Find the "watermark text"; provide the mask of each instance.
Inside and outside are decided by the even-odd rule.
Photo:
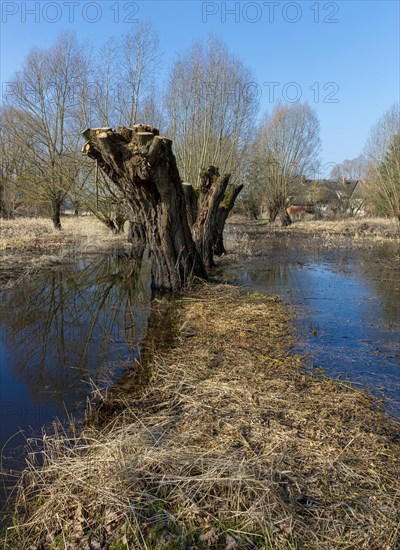
[[[136,2],[122,2],[117,0],[113,2],[93,1],[73,1],[23,2],[6,0],[1,3],[1,19],[3,24],[17,20],[22,23],[59,23],[57,22],[70,23],[85,22],[91,24],[97,23],[103,19],[111,20],[115,23],[124,23],[131,24],[138,23],[139,4]]]
[[[232,22],[237,23],[263,23],[272,24],[278,21],[282,21],[291,24],[297,23],[304,19],[316,23],[324,23],[328,24],[339,23],[338,12],[339,14],[339,4],[336,2],[322,2],[316,1],[312,3],[298,2],[281,2],[277,1],[249,2],[228,2],[208,1],[202,3],[202,22],[207,23],[211,21],[218,21],[222,23]]]

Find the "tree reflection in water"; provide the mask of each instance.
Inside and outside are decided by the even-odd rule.
[[[19,382],[10,386],[14,395],[6,397],[18,400],[18,384],[27,385],[32,403],[54,404],[61,417],[67,408],[70,412],[90,392],[90,382],[102,386],[111,378],[115,379],[123,365],[131,365],[139,352],[138,345],[144,336],[150,312],[150,275],[148,261],[114,255],[93,260],[83,260],[74,265],[43,273],[2,296],[2,331],[4,364],[2,370],[14,375]]]

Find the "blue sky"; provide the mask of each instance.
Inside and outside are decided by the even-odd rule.
[[[123,34],[140,21],[149,19],[159,35],[161,48],[164,53],[159,81],[163,82],[177,53],[187,49],[193,41],[205,39],[210,31],[219,36],[225,41],[230,51],[240,56],[255,72],[255,88],[261,96],[261,113],[274,105],[270,100],[293,101],[299,97],[315,107],[321,121],[322,159],[324,163],[333,163],[357,156],[362,151],[370,129],[390,106],[399,99],[399,4],[396,0],[362,1],[253,1],[185,1],[69,0],[16,1],[1,0],[1,80],[3,87],[20,65],[33,46],[50,47],[60,31],[67,29],[77,31],[78,37],[98,47],[110,36]]]

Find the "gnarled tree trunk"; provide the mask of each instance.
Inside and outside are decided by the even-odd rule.
[[[121,128],[114,131],[110,128],[89,129],[82,133],[87,141],[83,148],[83,154],[98,161],[100,167],[122,191],[126,199],[133,207],[138,214],[143,225],[152,263],[152,283],[155,288],[167,290],[179,290],[194,276],[208,278],[203,261],[197,250],[190,231],[184,195],[175,158],[172,152],[172,141],[159,135],[158,129],[145,125],[136,125],[133,129]]]
[[[132,242],[135,241],[139,241],[143,243],[145,246],[146,240],[145,234],[143,226],[141,222],[129,221],[128,230],[128,241]]]
[[[215,231],[215,241],[213,249],[216,256],[220,256],[227,253],[224,246],[223,233],[227,218],[234,205],[238,195],[243,188],[243,184],[239,185],[229,185],[224,197],[217,211]]]
[[[214,267],[214,254],[221,255],[226,252],[223,243],[223,232],[226,220],[243,185],[236,186],[232,185],[228,188],[230,178],[230,174],[224,174],[220,175],[217,168],[210,166],[208,169],[203,171],[200,186],[201,192],[199,200],[197,215],[191,214],[190,219],[195,219],[192,228],[193,236],[199,251],[207,267]],[[186,190],[186,198],[190,195]]]
[[[132,209],[132,206],[127,208],[128,214],[128,233],[127,238],[128,242],[132,244],[133,251],[137,251],[138,255],[142,255],[145,249],[146,245],[146,239],[145,230],[143,225],[136,211]]]

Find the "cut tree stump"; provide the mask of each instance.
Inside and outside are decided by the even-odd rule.
[[[110,128],[88,129],[81,133],[87,141],[82,150],[83,154],[97,161],[99,166],[119,188],[137,213],[143,226],[152,263],[152,284],[155,289],[178,291],[194,277],[206,279],[207,275],[203,260],[197,249],[190,230],[184,193],[172,148],[172,142],[167,138],[159,135],[159,131],[148,125],[137,125],[132,128],[121,127],[114,131]]]

